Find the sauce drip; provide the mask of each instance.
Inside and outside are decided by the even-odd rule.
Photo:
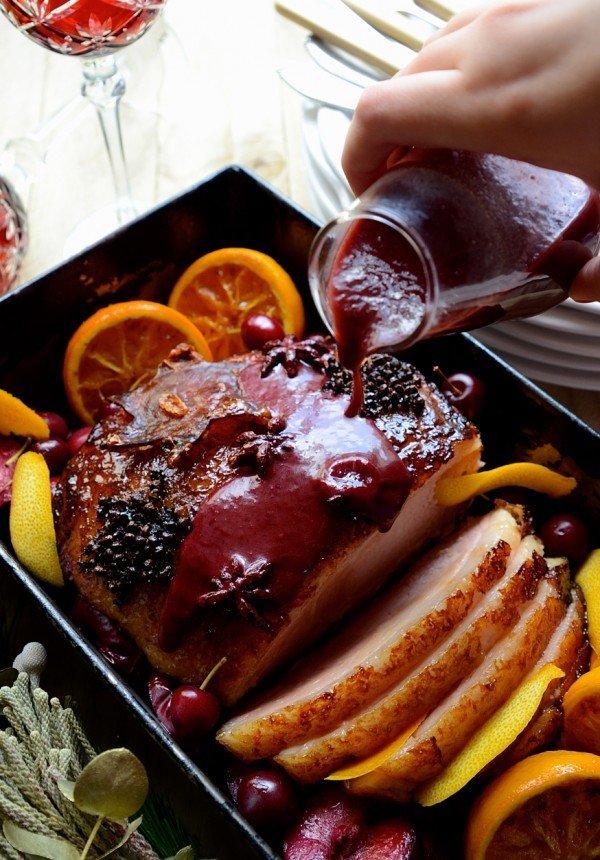
[[[303,578],[327,553],[333,532],[348,516],[366,518],[383,530],[389,528],[410,490],[410,475],[387,438],[372,421],[361,417],[351,419],[345,414],[349,399],[322,391],[323,374],[302,364],[296,377],[290,378],[280,365],[265,378],[260,377],[260,364],[250,364],[240,374],[239,383],[245,399],[268,407],[274,417],[282,419],[286,429],[272,437],[273,457],[263,477],[243,471],[215,490],[202,504],[183,543],[161,617],[159,643],[164,650],[177,649],[192,625],[198,608],[224,603],[266,628],[277,619],[281,607],[294,595]]]

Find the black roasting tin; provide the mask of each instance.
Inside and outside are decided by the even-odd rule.
[[[101,306],[134,298],[165,301],[179,274],[194,260],[208,251],[225,246],[252,247],[272,255],[290,274],[305,298],[308,332],[323,330],[310,298],[306,277],[308,250],[320,224],[247,170],[233,165],[155,209],[84,252],[0,299],[0,385],[35,408],[68,412],[61,380],[62,359],[68,339],[80,322]],[[70,696],[92,741],[98,750],[126,745],[143,760],[153,785],[167,797],[186,829],[202,849],[198,856],[237,860],[279,856],[244,820],[228,798],[216,752],[207,757],[187,755],[165,732],[148,707],[143,684],[128,681],[111,668],[68,618],[62,594],[35,581],[12,556],[5,510],[0,516],[0,583],[1,667],[9,665],[27,641],[40,640],[49,652],[49,666],[42,680],[43,686],[63,701]],[[518,459],[542,459],[579,480],[567,505],[586,520],[596,536],[600,520],[600,435],[466,334],[424,342],[405,355],[435,382],[434,366],[439,365],[447,376],[458,370],[474,373],[485,381],[488,394],[484,413],[477,423],[483,436],[485,463],[489,467]]]

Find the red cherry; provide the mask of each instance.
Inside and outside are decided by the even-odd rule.
[[[544,545],[546,556],[566,556],[570,561],[579,562],[585,558],[589,552],[590,544],[589,532],[585,523],[578,517],[572,514],[563,512],[554,515],[544,522],[539,531],[539,536]]]
[[[298,806],[297,792],[290,778],[284,773],[272,768],[265,768],[250,771],[242,776],[239,782],[236,801],[239,809],[248,822],[259,830],[266,830],[287,825],[297,812]]]
[[[78,596],[73,607],[71,614],[72,619],[77,626],[92,633],[99,651],[110,664],[127,673],[133,672],[141,658],[141,653],[138,648],[127,636],[117,624],[80,596]]]
[[[64,440],[59,438],[51,437],[50,439],[39,441],[33,444],[31,448],[32,451],[42,454],[47,464],[52,476],[59,475],[72,455],[68,443]]]
[[[468,419],[474,418],[482,411],[486,393],[484,383],[477,377],[468,373],[456,373],[444,379],[442,390],[447,400]]]
[[[68,436],[67,442],[72,456],[74,456],[87,441],[91,432],[92,428],[88,426],[84,426],[74,431]]]
[[[69,433],[69,429],[66,421],[60,414],[49,411],[40,411],[38,413],[43,419],[48,426],[51,437],[57,437],[66,440]]]
[[[169,710],[169,717],[173,725],[175,737],[179,740],[186,741],[198,739],[212,729],[218,721],[221,709],[219,701],[214,694],[199,687],[188,685],[183,685],[174,690]]]
[[[279,322],[266,314],[257,313],[247,316],[241,325],[241,337],[248,349],[261,349],[264,345],[270,341],[283,339],[285,335],[283,328]]]

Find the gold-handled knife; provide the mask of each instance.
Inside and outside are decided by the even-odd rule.
[[[275,0],[275,7],[278,12],[327,41],[365,62],[391,75],[406,65],[414,56],[414,51],[397,41],[388,38],[371,26],[342,2],[329,0]]]
[[[391,0],[342,0],[345,4],[370,24],[384,34],[402,43],[415,51],[419,51],[425,39],[441,26],[444,22],[413,4],[395,3]],[[411,17],[411,8],[414,9],[414,17]],[[422,19],[416,18],[422,11]]]
[[[417,5],[436,16],[446,21],[457,14],[475,6],[483,5],[481,0],[413,0]],[[491,3],[491,0],[486,1]]]

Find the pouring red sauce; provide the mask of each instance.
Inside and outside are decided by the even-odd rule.
[[[334,237],[323,269],[329,268],[324,302],[339,350],[340,362],[353,372],[357,384],[348,414],[357,415],[362,405],[358,369],[367,354],[384,349],[395,353],[426,337],[473,329],[493,322],[534,315],[563,301],[577,272],[592,255],[600,227],[600,196],[577,178],[504,158],[443,150],[413,151],[399,166],[380,180],[351,213],[350,220],[339,220],[324,228],[324,239]]]

